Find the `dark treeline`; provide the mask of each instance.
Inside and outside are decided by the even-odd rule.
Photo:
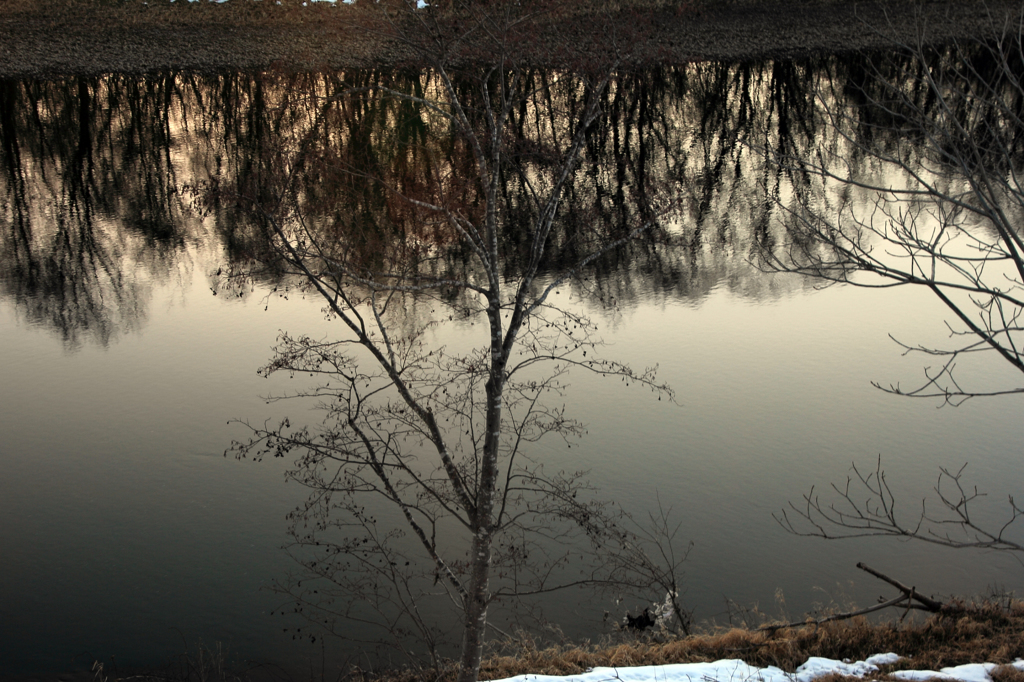
[[[288,203],[311,228],[329,231],[345,259],[370,266],[388,250],[407,249],[409,266],[438,272],[468,267],[460,242],[429,221],[411,199],[442,199],[469,213],[483,209],[475,189],[465,181],[471,152],[427,106],[382,94],[396,91],[429,101],[438,81],[428,72],[354,71],[333,73],[122,76],[0,82],[0,290],[29,320],[52,327],[71,346],[86,338],[100,343],[143,322],[150,283],[192,268],[199,244],[214,248],[213,257],[240,263],[266,245],[250,213],[233,208],[239,195],[269,209]],[[789,187],[815,184],[798,163],[781,169],[763,162],[763,146],[786,158],[817,160],[824,150],[840,150],[853,174],[872,172],[872,160],[859,146],[905,147],[910,135],[898,109],[881,106],[889,87],[926,68],[943,68],[945,56],[937,51],[929,64],[902,54],[734,64],[703,63],[617,75],[605,94],[601,114],[590,131],[583,161],[566,194],[547,256],[550,269],[577,260],[595,234],[624,234],[647,218],[659,224],[649,239],[604,256],[587,275],[587,295],[626,304],[640,296],[699,298],[720,285],[750,296],[770,296],[778,283],[749,267],[749,262],[781,239],[776,199]],[[529,169],[554,162],[585,97],[584,82],[571,74],[538,70],[525,75],[529,89],[510,124],[518,170],[504,174],[505,238],[516,245],[528,216]],[[968,77],[983,81],[999,68],[980,57]],[[215,184],[200,207],[188,189]],[[468,110],[482,115],[472,89],[466,84]],[[924,88],[912,97],[926,111],[931,104]],[[986,112],[964,111],[956,114],[969,123]],[[432,244],[429,258],[409,244]],[[213,271],[225,263],[202,262]]]

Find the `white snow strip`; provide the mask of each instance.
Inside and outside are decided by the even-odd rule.
[[[878,672],[879,668],[873,663],[866,661],[859,661],[852,663],[819,657],[811,657],[802,665],[798,668],[794,676],[797,682],[810,682],[815,679],[833,673],[851,676],[862,677],[870,673]]]
[[[816,657],[810,658],[793,673],[787,673],[776,667],[758,668],[739,660],[721,660],[710,663],[697,663],[613,668],[609,667],[595,668],[585,673],[566,676],[522,675],[495,682],[810,682],[827,674],[838,673],[843,675],[861,677],[879,670],[878,666],[896,663],[901,657],[894,653],[872,655],[863,661],[852,662]],[[923,671],[911,670],[892,672],[889,677],[908,682],[922,682],[926,680],[943,680],[965,682],[992,682],[991,673],[998,665],[991,663],[977,663],[945,668],[940,671]],[[1019,659],[1011,665],[1024,672],[1024,659]]]
[[[929,679],[952,680],[959,680],[963,682],[991,682],[991,671],[997,667],[994,663],[981,663],[979,664],[969,664],[953,667],[944,668],[939,671],[897,671],[891,674],[893,678],[914,682]]]
[[[740,660],[721,660],[711,663],[674,664],[655,666],[621,667],[617,668],[599,667],[584,673],[570,676],[522,675],[500,682],[712,682],[792,682],[792,678],[779,668],[773,667],[761,669],[749,665]]]

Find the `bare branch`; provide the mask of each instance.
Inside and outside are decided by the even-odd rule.
[[[860,537],[891,537],[916,540],[946,547],[1008,552],[1024,565],[1024,542],[1010,534],[1020,529],[1014,523],[1024,514],[1010,495],[1006,520],[993,530],[974,521],[970,513],[974,504],[984,495],[975,488],[966,486],[963,479],[966,464],[956,471],[941,468],[934,490],[939,509],[946,513],[932,513],[926,500],[922,500],[918,510],[905,517],[897,512],[897,498],[889,486],[879,456],[874,471],[865,475],[853,466],[854,475],[842,487],[832,484],[835,501],[823,502],[813,489],[803,497],[803,504],[791,506],[774,515],[776,521],[787,531],[796,535],[829,539],[840,539]]]
[[[784,245],[766,244],[760,255],[763,268],[800,273],[826,282],[876,288],[911,285],[929,290],[953,316],[953,345],[947,348],[913,347],[914,351],[948,358],[943,366],[926,370],[924,383],[909,390],[893,384],[883,388],[893,394],[941,399],[943,404],[958,405],[972,397],[1020,394],[1024,387],[966,387],[954,375],[958,358],[984,351],[996,355],[1019,375],[1024,375],[1020,319],[1024,309],[1024,238],[1019,225],[1024,203],[1020,182],[1024,120],[1020,112],[1024,86],[1020,78],[1021,37],[1017,21],[1008,21],[1003,36],[990,44],[964,43],[934,50],[923,34],[890,63],[880,63],[853,95],[823,88],[818,91],[818,106],[840,136],[842,145],[823,149],[816,161],[762,147],[766,160],[796,180],[788,192],[775,194],[788,240]],[[848,158],[869,158],[878,164],[879,173],[871,179],[852,166]],[[893,145],[880,141],[876,133],[898,133],[906,141]]]

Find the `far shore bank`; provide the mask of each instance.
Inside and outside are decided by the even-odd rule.
[[[304,7],[293,5],[277,11],[267,4],[258,11],[229,9],[229,4],[168,5],[167,0],[114,4],[84,3],[80,0],[14,0],[0,17],[0,78],[49,77],[114,73],[142,74],[175,70],[206,72],[230,70],[349,68],[409,65],[416,58],[396,42],[352,19],[351,7],[320,4]],[[591,55],[606,55],[611,37],[620,26],[643,23],[642,43],[630,46],[629,65],[680,64],[695,61],[804,57],[856,50],[874,50],[915,43],[921,37],[932,43],[992,37],[1015,23],[1021,12],[1020,0],[699,0],[676,8],[650,8],[639,11],[580,14],[535,22],[532,35],[541,54],[552,55],[569,42],[577,62]]]

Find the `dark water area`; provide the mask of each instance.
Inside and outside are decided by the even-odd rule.
[[[191,647],[225,645],[232,660],[264,662],[299,676],[325,658],[332,666],[361,660],[368,647],[311,634],[287,597],[273,590],[301,570],[288,553],[287,515],[308,493],[284,476],[288,460],[237,461],[223,452],[246,431],[231,420],[320,419],[306,408],[263,398],[302,387],[304,379],[257,375],[281,331],[327,338],[339,334],[317,300],[280,273],[265,271],[239,288],[224,278],[269,248],[264,230],[239,203],[293,201],[315,230],[363,235],[344,247],[364,264],[424,236],[417,213],[381,187],[385,183],[415,197],[439,156],[453,169],[469,167],[471,156],[421,107],[394,100],[340,98],[351,89],[387,88],[428,97],[437,84],[424,72],[357,72],[126,76],[0,82],[0,543],[0,676],[75,670],[112,658],[122,665],[159,665]],[[707,63],[619,75],[612,80],[562,203],[542,273],[573,263],[594,235],[626,234],[661,205],[659,239],[635,241],[591,263],[584,286],[566,285],[555,300],[596,320],[610,356],[642,368],[654,365],[679,394],[675,405],[573,374],[564,403],[588,428],[577,447],[541,442],[533,454],[555,468],[588,469],[594,487],[638,516],[669,506],[693,548],[685,567],[683,601],[698,622],[734,623],[754,610],[794,619],[820,608],[872,603],[882,586],[853,568],[861,560],[932,594],[976,594],[1024,587],[1024,574],[1013,558],[873,539],[831,543],[787,534],[771,516],[811,488],[845,480],[852,462],[872,467],[881,454],[893,485],[911,509],[930,491],[940,468],[970,464],[971,481],[991,495],[978,517],[1002,519],[1002,501],[1020,486],[1019,445],[1024,434],[1016,397],[946,409],[881,393],[870,382],[918,381],[922,364],[888,337],[938,344],[947,334],[944,310],[923,291],[816,286],[814,281],[758,269],[761,254],[788,243],[783,208],[793,187],[814,185],[798,168],[784,171],[765,163],[761,147],[791,158],[819,159],[823,150],[849,150],[839,172],[880,182],[888,171],[854,145],[913,146],[911,133],[884,121],[895,114],[861,106],[852,118],[836,119],[829,111],[865,103],[879,75],[914,67],[907,57],[848,56],[795,62]],[[538,70],[525,75],[535,87],[509,125],[514,139],[568,136],[583,103],[577,79]],[[572,638],[598,638],[642,599],[572,594],[544,600],[544,618]],[[456,350],[480,346],[480,328],[458,317],[459,293],[443,302],[409,297],[396,325],[430,325],[429,341]],[[516,254],[531,215],[528,180],[509,173],[500,189],[508,207],[502,239]],[[559,150],[522,146],[526,167],[541,172]],[[466,254],[452,247],[441,262],[416,265],[451,272],[468,268]],[[468,208],[479,198],[453,174],[452,190]],[[1005,368],[982,361],[971,371],[998,382]],[[328,172],[358,156],[363,174]],[[872,194],[846,189],[850,202],[871,202]],[[512,256],[502,267],[511,279],[523,265]],[[356,639],[365,633],[340,622],[339,633]]]

